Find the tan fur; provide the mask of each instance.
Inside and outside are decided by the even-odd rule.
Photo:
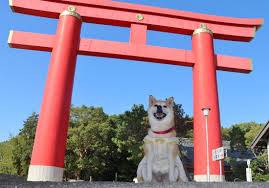
[[[174,119],[174,114],[173,107],[174,101],[173,96],[164,101],[156,100],[153,96],[149,96],[149,105],[148,112],[149,122],[151,127],[147,135],[144,139],[144,157],[140,163],[138,167],[137,173],[137,177],[139,181],[152,182],[162,182],[166,181],[170,182],[181,181],[188,181],[181,161],[178,155],[179,153],[178,143],[179,141],[174,130],[167,133],[158,134],[154,132],[162,132],[171,128],[175,126]],[[162,107],[162,114],[161,119],[157,119],[160,117],[155,117],[158,108]]]
[[[144,151],[144,155],[147,156],[148,154],[148,150],[146,146],[144,145],[143,149]]]

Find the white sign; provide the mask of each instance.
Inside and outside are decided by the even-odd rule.
[[[213,161],[221,160],[224,159],[225,155],[224,154],[224,148],[222,147],[215,149],[212,150],[212,155]]]
[[[252,173],[251,168],[246,168],[246,174],[247,182],[252,182]]]

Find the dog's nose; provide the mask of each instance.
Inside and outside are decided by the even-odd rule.
[[[163,113],[162,108],[162,106],[158,105],[157,106],[157,113]]]

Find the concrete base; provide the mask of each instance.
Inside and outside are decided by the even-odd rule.
[[[63,180],[63,176],[64,168],[49,166],[34,165],[30,165],[28,175],[27,181],[45,181],[60,182]]]
[[[225,181],[225,177],[223,174],[222,176],[218,175],[210,175],[210,180],[209,182],[221,182]],[[208,182],[207,177],[206,173],[205,175],[194,175],[194,181],[199,182]]]

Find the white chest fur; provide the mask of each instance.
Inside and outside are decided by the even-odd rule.
[[[172,136],[173,134],[168,135],[171,137],[163,137],[161,136],[155,137],[151,133],[144,138],[144,146],[145,156],[139,164],[137,172],[137,177],[139,182],[143,181],[150,182],[163,182],[167,181],[171,182],[180,181],[188,181],[184,168],[180,159],[178,155],[178,150],[179,138]]]
[[[169,169],[169,147],[172,145],[178,145],[179,143],[179,138],[175,137],[163,138],[156,137],[152,137],[148,135],[143,139],[144,143],[151,146],[152,155],[152,167],[153,173],[158,174],[163,174],[168,173]]]

